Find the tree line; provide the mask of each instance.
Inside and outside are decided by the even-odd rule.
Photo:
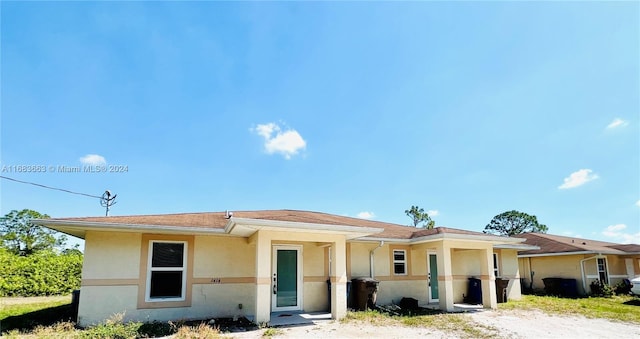
[[[512,236],[528,232],[539,233],[545,233],[549,230],[546,225],[539,223],[536,216],[514,210],[504,212],[493,217],[491,221],[484,228],[483,233],[507,236]],[[417,206],[412,205],[409,209],[405,210],[405,214],[412,220],[413,227],[432,229],[435,227],[435,222],[424,209]]]
[[[67,294],[80,287],[83,253],[76,248],[67,247],[67,236],[53,230],[34,224],[32,219],[46,219],[50,216],[29,209],[24,209],[20,211],[13,210],[0,219],[0,265],[2,272],[0,276],[0,296],[38,296]]]

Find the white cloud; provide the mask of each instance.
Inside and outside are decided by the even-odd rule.
[[[635,203],[636,205],[636,206],[640,207],[640,200],[639,200]]]
[[[290,129],[283,131],[280,126],[275,123],[269,123],[265,124],[260,124],[256,127],[251,129],[251,131],[263,137],[265,142],[264,144],[265,150],[268,154],[278,153],[283,155],[286,159],[290,159],[294,155],[295,155],[301,150],[306,148],[306,142],[296,130]]]
[[[79,159],[81,163],[82,163],[86,165],[95,165],[93,166],[100,165],[105,165],[106,163],[106,159],[102,156],[95,154],[87,154]]]
[[[358,219],[359,218],[366,219],[371,219],[375,218],[375,214],[372,212],[364,211],[357,214]]]
[[[430,217],[433,217],[439,215],[439,211],[437,210],[428,210],[427,213]]]
[[[615,118],[607,127],[607,129],[611,129],[619,127],[624,127],[628,125],[628,121],[623,120],[619,118]]]
[[[605,230],[607,232],[612,232],[621,231],[625,229],[626,229],[627,226],[624,224],[617,224],[613,225],[609,225]]]
[[[564,183],[557,188],[561,189],[565,189],[574,188],[582,185],[590,181],[597,179],[598,175],[594,174],[591,169],[581,169],[572,173],[566,178],[564,178]]]
[[[633,243],[640,244],[640,232],[634,233],[636,234],[622,232],[628,227],[624,224],[616,224],[614,225],[610,225],[606,227],[602,234],[607,237],[612,238],[613,241],[619,242],[624,244]]]

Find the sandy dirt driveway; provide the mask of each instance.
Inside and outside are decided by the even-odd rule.
[[[612,321],[601,319],[590,319],[578,316],[566,316],[550,315],[537,311],[514,310],[516,311],[487,311],[465,314],[471,324],[480,329],[484,336],[494,338],[634,338],[640,338],[640,325]],[[433,328],[424,328],[386,325],[382,326],[355,321],[344,323],[332,321],[325,321],[312,325],[282,328],[277,329],[273,338],[401,338],[466,338],[474,336],[463,332],[451,331],[443,331]],[[265,329],[240,333],[232,333],[225,336],[236,338],[260,338],[264,335]]]
[[[603,319],[590,319],[579,316],[567,316],[549,315],[537,310],[513,310],[511,311],[490,311],[474,313],[469,315],[474,322],[497,329],[501,336],[505,338],[640,338],[640,325],[611,321]]]

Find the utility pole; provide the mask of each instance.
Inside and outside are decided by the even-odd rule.
[[[117,194],[112,196],[111,197],[111,192],[107,189],[103,194],[100,201],[101,206],[106,208],[105,216],[109,216],[110,207],[116,203],[115,198],[116,200]]]

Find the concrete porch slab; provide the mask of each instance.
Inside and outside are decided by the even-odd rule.
[[[275,312],[271,313],[269,325],[273,327],[290,326],[313,325],[319,322],[325,322],[331,320],[331,313],[323,312],[306,313],[297,311],[292,312]]]
[[[439,303],[426,303],[424,304],[419,304],[419,307],[425,308],[433,310],[439,310],[440,308],[440,307]]]
[[[484,306],[481,304],[468,304],[460,303],[458,304],[454,304],[454,310],[460,312],[479,311],[484,309]]]

